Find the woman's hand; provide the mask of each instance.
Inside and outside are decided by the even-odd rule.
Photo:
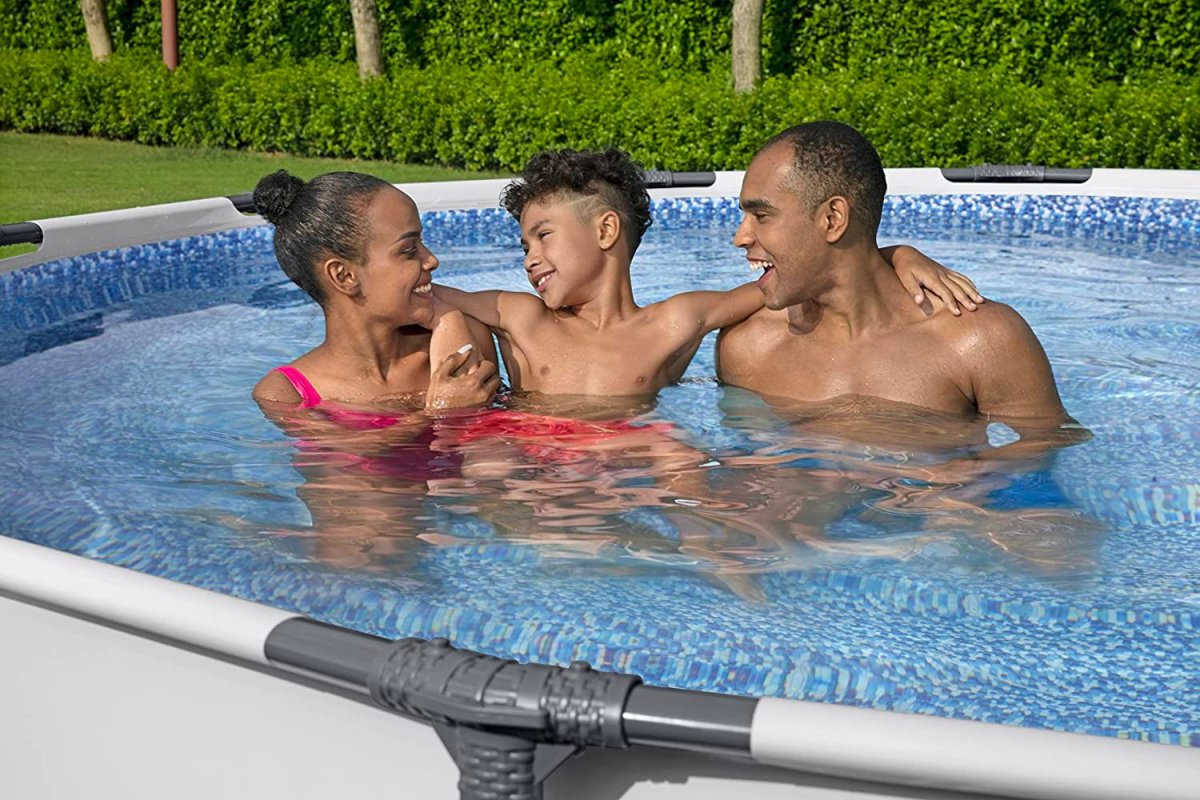
[[[498,387],[500,380],[495,364],[489,361],[480,361],[468,367],[474,345],[467,344],[447,357],[431,372],[425,406],[426,410],[441,410],[482,405],[491,401]]]

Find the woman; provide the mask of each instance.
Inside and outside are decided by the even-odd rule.
[[[272,370],[254,387],[254,398],[265,407],[321,407],[349,422],[344,406],[435,409],[488,403],[499,383],[494,346],[487,328],[434,300],[430,277],[439,262],[421,240],[421,223],[415,203],[401,191],[375,176],[349,172],[328,173],[306,182],[281,170],[260,180],[253,195],[260,214],[275,226],[274,249],[283,271],[322,307],[326,329],[324,342],[288,365]]]

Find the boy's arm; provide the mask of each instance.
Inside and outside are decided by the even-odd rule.
[[[481,342],[477,341],[463,312],[440,301],[435,297],[435,314],[428,326],[432,332],[429,354],[431,368],[435,368],[466,345],[471,345],[464,367],[471,367],[485,358]]]
[[[435,298],[459,310],[494,330],[508,332],[545,310],[545,306],[538,297],[518,292],[494,290],[469,292],[435,283],[433,290]]]
[[[763,296],[755,283],[750,283],[728,291],[698,291],[682,293],[663,302],[672,319],[680,321],[682,330],[686,332],[688,339],[703,336],[711,331],[730,326],[742,321],[764,307]]]
[[[974,312],[978,303],[984,302],[975,285],[967,276],[947,268],[910,246],[898,245],[879,249],[884,258],[893,268],[902,284],[918,305],[924,305],[927,299],[924,292],[928,291],[937,296],[949,309],[956,316],[961,314],[959,304]]]

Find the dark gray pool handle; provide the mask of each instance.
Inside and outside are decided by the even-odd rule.
[[[28,222],[17,223],[0,225],[0,246],[16,244],[40,244],[43,240],[43,231],[36,223]]]
[[[1060,168],[1037,165],[982,165],[963,168],[942,168],[941,173],[950,182],[1011,182],[1034,183],[1084,183],[1092,176],[1091,168]]]

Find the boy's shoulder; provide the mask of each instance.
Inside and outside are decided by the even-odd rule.
[[[514,320],[528,322],[536,321],[548,316],[553,316],[554,312],[545,305],[541,298],[527,292],[503,290],[498,292],[497,307],[502,316],[507,320]]]

